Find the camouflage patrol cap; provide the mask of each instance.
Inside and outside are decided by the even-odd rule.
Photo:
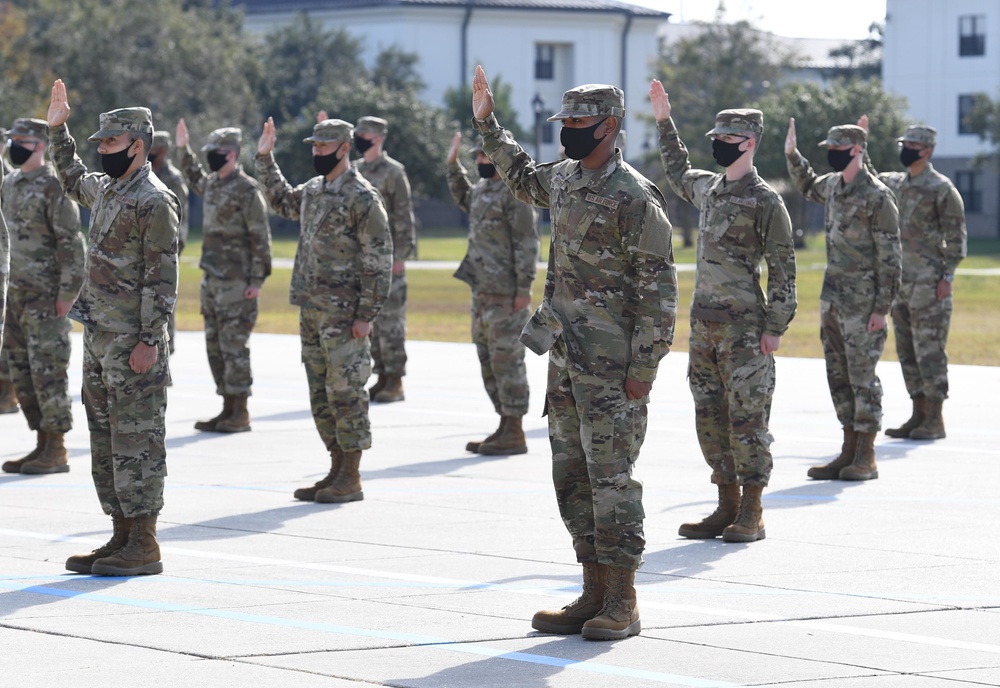
[[[359,119],[355,128],[356,132],[375,135],[384,137],[388,132],[388,124],[387,120],[378,117],[370,116],[366,116]]]
[[[100,114],[100,129],[88,138],[92,141],[99,141],[108,137],[127,132],[147,133],[151,135],[154,133],[151,112],[147,107],[127,107]]]
[[[546,121],[552,121],[593,116],[615,116],[623,119],[626,114],[623,91],[615,86],[603,84],[585,84],[566,91],[562,96],[561,110]]]
[[[484,152],[484,142],[482,136],[478,136],[473,146],[468,149],[468,151],[472,156],[476,156],[479,152]]]
[[[209,135],[208,142],[200,149],[204,152],[215,150],[222,148],[231,149],[240,147],[242,143],[242,133],[241,129],[234,127],[226,127],[214,130]]]
[[[314,127],[312,136],[303,139],[304,143],[342,142],[350,140],[353,135],[354,127],[350,123],[340,119],[328,119],[318,123]]]
[[[832,147],[854,145],[866,146],[867,142],[867,132],[859,126],[853,125],[838,125],[830,128],[826,139],[817,144],[822,147]]]
[[[729,109],[721,111],[717,114],[714,128],[706,133],[706,136],[731,135],[752,135],[759,138],[763,132],[763,112],[755,109]]]
[[[48,124],[46,120],[27,118],[20,118],[15,120],[13,127],[6,134],[12,137],[17,136],[28,137],[48,142]]]
[[[171,143],[171,138],[168,132],[161,130],[154,131],[153,137],[152,148],[169,147]]]
[[[936,136],[937,132],[935,128],[927,125],[917,124],[909,126],[903,136],[896,139],[896,143],[914,143],[932,147],[936,145]]]

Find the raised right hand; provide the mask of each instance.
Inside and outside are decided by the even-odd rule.
[[[867,132],[869,132],[869,118],[867,114],[860,116],[857,122],[857,126],[863,129]]]
[[[481,65],[477,65],[473,82],[473,111],[475,118],[481,121],[487,119],[493,113],[494,107],[494,99],[484,70]]]
[[[458,160],[459,149],[462,138],[461,132],[456,132],[453,137],[446,161],[450,164],[454,163]]]
[[[63,125],[69,118],[71,109],[68,103],[65,85],[61,79],[56,79],[53,85],[51,95],[51,102],[47,113],[48,126],[55,127]]]
[[[794,118],[789,118],[789,128],[785,143],[785,152],[787,156],[791,154],[797,149],[797,142]]]
[[[654,79],[650,85],[650,96],[654,117],[657,122],[664,121],[670,118],[671,114],[671,106],[668,95],[659,80]]]
[[[185,148],[189,142],[189,133],[184,119],[180,118],[176,126],[175,135],[175,143],[178,148]]]
[[[258,144],[258,154],[263,155],[269,154],[273,149],[276,143],[276,137],[275,126],[273,121],[273,117],[269,117],[263,126],[263,131]]]
[[[317,123],[320,123],[328,119],[328,113],[324,110],[320,110],[317,114]]]

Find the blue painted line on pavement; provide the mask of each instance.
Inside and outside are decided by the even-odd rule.
[[[451,639],[407,633],[369,629],[252,614],[222,609],[212,609],[171,603],[137,599],[48,586],[23,586],[0,582],[0,587],[16,592],[24,592],[70,599],[82,599],[88,601],[161,611],[185,613],[228,620],[284,627],[350,636],[394,640],[428,648],[473,655],[620,677],[637,678],[663,683],[700,688],[737,688],[737,684],[689,676],[650,671],[587,661],[560,658],[521,652],[512,652],[475,644],[460,643]],[[84,576],[73,580],[88,580]]]

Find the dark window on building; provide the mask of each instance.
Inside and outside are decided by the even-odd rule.
[[[956,186],[963,199],[966,213],[982,213],[982,173],[973,171],[958,171],[955,177]]]
[[[959,56],[963,57],[972,56],[985,56],[985,15],[967,15],[959,17],[960,29]]]
[[[958,108],[958,132],[961,136],[978,133],[973,130],[967,120],[980,98],[985,97],[981,94],[967,94],[965,95],[959,95]]]
[[[555,46],[550,44],[536,44],[535,75],[535,80],[550,80],[554,79]]]
[[[542,144],[550,144],[554,143],[554,122],[544,121],[549,117],[550,117],[555,113],[552,111],[544,111],[541,116],[542,118]]]

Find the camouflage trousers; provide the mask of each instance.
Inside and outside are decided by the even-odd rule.
[[[218,396],[251,394],[252,377],[250,351],[247,344],[258,315],[258,299],[244,299],[243,294],[247,286],[242,280],[222,280],[205,275],[202,280],[200,295],[208,359]]]
[[[875,368],[885,346],[887,335],[886,328],[869,334],[867,327],[870,313],[846,313],[827,301],[821,301],[821,339],[823,346],[829,387],[838,418],[844,427],[852,427],[856,432],[875,433],[881,429],[882,409],[882,387]]]
[[[691,319],[688,378],[695,406],[697,436],[705,459],[712,470],[711,482],[722,485],[743,484],[766,486],[772,469],[771,443],[773,438],[768,429],[769,414],[775,386],[774,356],[760,354],[760,328],[737,324]]]
[[[904,283],[891,310],[897,355],[900,362],[907,391],[911,398],[922,394],[929,399],[942,400],[948,398],[948,358],[946,347],[954,299],[950,296],[943,300],[937,300],[935,281],[925,284]]]
[[[157,514],[163,507],[164,480],[167,475],[165,441],[166,386],[170,380],[166,343],[160,343],[156,362],[148,372],[140,374],[133,372],[129,364],[129,358],[138,341],[138,335],[107,332],[86,328],[84,334],[83,373],[83,397],[90,432],[92,475],[99,500],[105,513],[120,513],[129,518]]]
[[[371,447],[368,393],[364,386],[371,374],[370,347],[368,337],[354,339],[351,334],[352,319],[304,306],[300,311],[300,334],[302,349],[302,361],[306,370],[312,414],[319,434],[328,450],[337,445],[346,452],[365,450]]]
[[[68,318],[56,317],[54,297],[15,289],[8,294],[4,354],[19,402],[31,430],[64,434],[72,428],[72,403],[68,390],[68,369],[71,349],[70,338],[71,324]]]
[[[405,274],[397,276],[393,275],[389,294],[374,322],[371,335],[371,354],[374,361],[374,374],[398,377],[405,376],[407,357],[405,349],[406,325],[407,284]]]
[[[524,360],[525,346],[518,341],[521,331],[531,315],[529,307],[514,312],[512,296],[478,294],[474,292],[472,298],[472,338],[475,343],[485,387],[497,413],[502,416],[522,417],[527,413],[529,401],[529,391]]]
[[[633,570],[640,567],[645,543],[643,530],[642,483],[632,478],[632,471],[645,435],[647,420],[646,400],[627,400],[624,391],[624,378],[616,386],[594,375],[582,374],[574,370],[568,360],[565,343],[560,338],[550,352],[546,398],[553,480],[560,515],[571,537],[578,562],[594,562]]]

